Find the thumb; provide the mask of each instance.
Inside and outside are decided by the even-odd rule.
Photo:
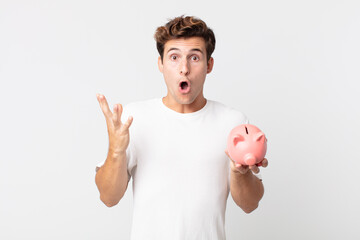
[[[133,117],[131,116],[129,116],[127,120],[122,126],[122,130],[128,130],[131,125],[133,121]]]

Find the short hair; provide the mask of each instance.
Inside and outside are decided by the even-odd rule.
[[[191,16],[186,16],[182,15],[171,20],[163,26],[157,28],[154,36],[156,43],[157,49],[161,57],[161,60],[163,60],[164,50],[165,43],[170,40],[174,39],[196,37],[201,37],[205,40],[206,54],[207,60],[208,62],[215,48],[215,36],[212,29],[208,28],[205,22],[195,17]]]

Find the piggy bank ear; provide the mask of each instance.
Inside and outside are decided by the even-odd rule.
[[[265,137],[264,133],[260,132],[258,132],[258,133],[254,135],[254,139],[255,141],[259,141],[264,142],[265,141]]]
[[[245,140],[243,136],[239,134],[238,134],[234,136],[233,141],[233,142],[235,146],[239,143],[237,142],[244,141]]]

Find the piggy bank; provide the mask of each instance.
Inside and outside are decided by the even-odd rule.
[[[260,129],[253,125],[249,124],[243,124],[239,125],[232,129],[228,137],[227,147],[227,151],[231,159],[238,163],[242,165],[254,165],[262,161],[266,153],[267,147],[267,140],[264,134]]]

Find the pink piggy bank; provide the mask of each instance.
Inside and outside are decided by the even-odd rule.
[[[227,151],[231,159],[238,163],[242,165],[254,165],[260,162],[264,159],[266,153],[267,147],[267,140],[264,134],[260,129],[253,125],[247,124],[242,124],[232,129],[228,137],[227,147]]]

